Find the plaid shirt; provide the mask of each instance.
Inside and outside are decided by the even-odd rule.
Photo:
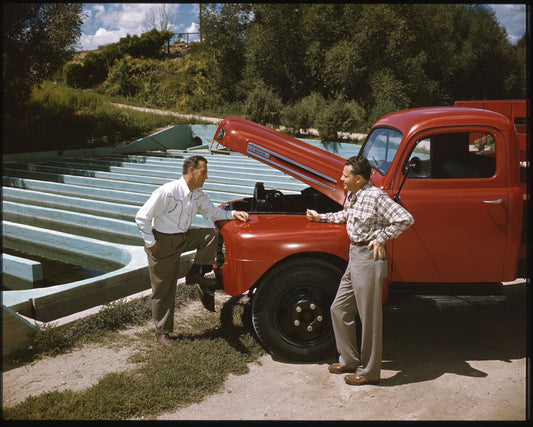
[[[392,200],[387,194],[368,182],[356,193],[349,193],[342,211],[320,214],[320,222],[346,223],[347,232],[350,239],[354,243],[370,241],[377,239],[380,244],[385,244],[386,240],[394,239],[414,223],[414,219],[409,212],[400,205]]]

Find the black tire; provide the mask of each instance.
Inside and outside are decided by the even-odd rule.
[[[268,273],[258,286],[252,300],[252,315],[253,325],[257,335],[267,350],[275,357],[291,361],[311,362],[325,359],[335,352],[335,343],[330,315],[330,307],[336,293],[343,271],[334,264],[321,259],[309,258],[301,258],[284,263]]]

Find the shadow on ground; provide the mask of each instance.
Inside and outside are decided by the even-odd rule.
[[[436,307],[422,312],[384,312],[384,348],[382,369],[400,371],[392,377],[381,380],[380,386],[395,386],[432,380],[448,373],[471,377],[486,377],[487,373],[473,368],[468,361],[491,360],[509,362],[526,357],[527,340],[526,317],[527,294],[526,283],[503,286],[507,300],[505,304],[493,306],[479,306],[441,311]]]
[[[504,285],[505,303],[490,305],[448,306],[444,309],[436,305],[432,306],[425,303],[422,310],[384,310],[383,319],[383,338],[384,348],[382,370],[399,371],[390,378],[383,378],[378,385],[388,387],[434,380],[447,373],[469,377],[486,377],[487,373],[474,368],[468,361],[500,361],[509,362],[526,357],[526,351],[528,340],[526,327],[527,321],[527,283]],[[252,329],[245,325],[251,325],[250,312],[246,299],[235,297],[226,302],[221,314],[221,332],[236,349],[245,351],[245,346],[240,343],[243,332],[250,332],[255,336]],[[333,356],[317,363],[324,364],[335,362],[337,357]],[[301,364],[298,362],[288,361],[273,357],[276,361],[292,364]],[[236,317],[240,317],[239,321],[235,324]]]

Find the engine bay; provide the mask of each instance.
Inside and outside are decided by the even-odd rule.
[[[250,213],[273,213],[297,215],[305,215],[307,209],[313,209],[320,213],[333,212],[342,210],[342,206],[333,200],[311,187],[307,187],[298,194],[291,194],[287,195],[276,189],[266,188],[262,182],[256,182],[254,189],[253,197],[250,197],[230,202],[224,205],[224,209],[241,210]]]

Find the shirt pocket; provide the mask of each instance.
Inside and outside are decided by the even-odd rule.
[[[189,229],[193,219],[194,213],[194,207],[192,201],[183,200],[179,200],[177,203],[177,207],[169,214],[180,229],[185,230]]]
[[[355,223],[367,224],[371,221],[374,216],[374,214],[372,211],[360,204],[356,204],[350,212],[350,219]]]

